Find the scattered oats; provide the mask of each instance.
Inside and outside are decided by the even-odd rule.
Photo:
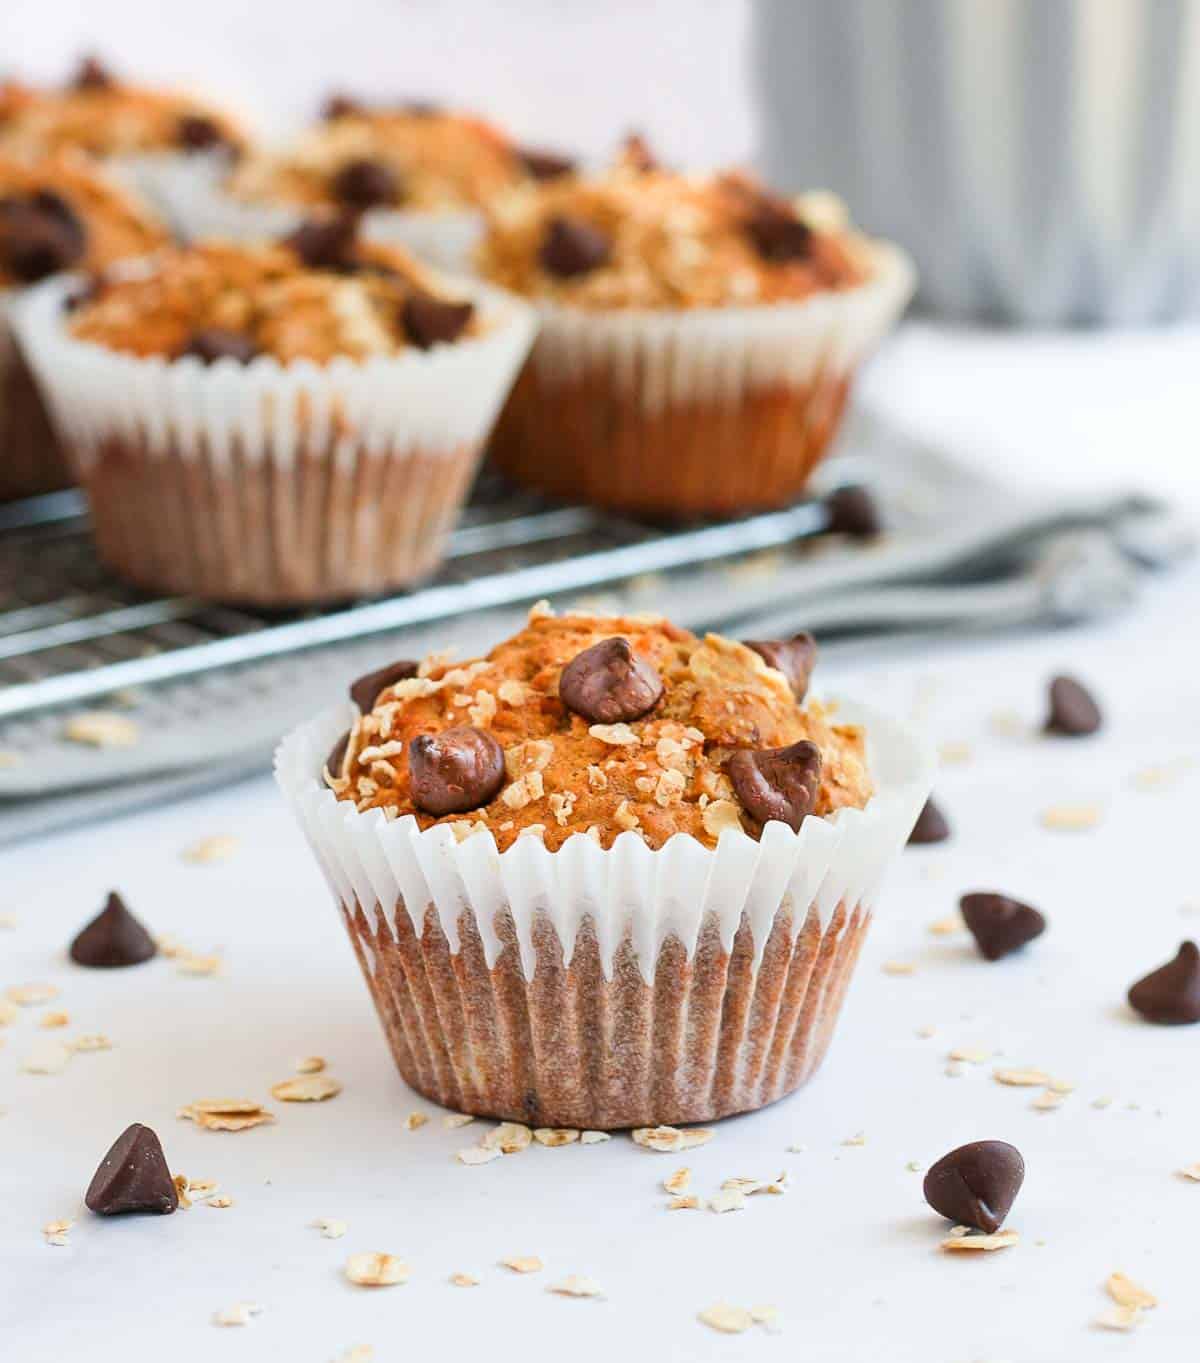
[[[855,1135],[842,1141],[843,1146],[856,1147],[866,1146],[867,1140],[865,1132],[860,1132]]]
[[[111,1039],[104,1034],[84,1034],[68,1040],[66,1043],[71,1050],[76,1053],[86,1053],[111,1050],[113,1045]]]
[[[1041,812],[1039,821],[1046,829],[1058,831],[1085,831],[1095,827],[1100,823],[1104,812],[1102,806],[1092,803],[1074,803],[1051,806]]]
[[[1050,1080],[1047,1086],[1051,1091],[1057,1094],[1064,1095],[1068,1094],[1074,1091],[1076,1087],[1075,1082],[1060,1078],[1055,1078]]]
[[[955,740],[942,743],[939,747],[939,758],[942,765],[950,765],[963,764],[971,760],[972,750],[970,744],[964,741]]]
[[[710,1210],[717,1213],[725,1213],[744,1209],[746,1205],[746,1198],[744,1193],[737,1189],[728,1189],[720,1192],[709,1199],[708,1204]]]
[[[591,1278],[573,1274],[568,1276],[560,1282],[549,1286],[547,1290],[555,1294],[578,1298],[590,1298],[604,1295],[603,1290],[599,1283]]]
[[[139,725],[126,716],[104,711],[82,712],[70,718],[64,727],[63,736],[70,741],[102,748],[134,746],[140,739]]]
[[[500,701],[515,708],[523,706],[535,693],[532,688],[521,682],[514,679],[506,679],[500,683],[497,689],[497,695]]]
[[[503,1152],[496,1148],[478,1146],[458,1150],[456,1157],[460,1163],[470,1166],[481,1165],[502,1157]]]
[[[632,1139],[640,1146],[662,1153],[675,1153],[707,1144],[715,1134],[714,1130],[702,1128],[680,1129],[669,1126],[660,1126],[652,1128],[644,1128],[634,1129],[631,1133]]]
[[[532,769],[511,783],[504,789],[500,797],[502,802],[506,807],[515,811],[524,808],[544,795],[544,782],[541,772]]]
[[[944,1073],[947,1077],[960,1077],[966,1072],[965,1067],[960,1061],[951,1061],[945,1066]]]
[[[965,930],[965,923],[960,914],[953,914],[937,920],[929,924],[928,930],[932,935],[943,936],[951,935]]]
[[[404,1125],[408,1131],[414,1131],[419,1129],[428,1123],[429,1118],[427,1114],[421,1111],[414,1111],[405,1118]]]
[[[1118,1305],[1108,1308],[1095,1318],[1095,1325],[1100,1328],[1118,1331],[1130,1331],[1139,1325],[1142,1317],[1142,1312],[1136,1307]]]
[[[1098,1110],[1103,1110],[1108,1108],[1114,1101],[1113,1097],[1108,1095],[1103,1095],[1092,1100],[1091,1107]]]
[[[1181,1168],[1178,1172],[1181,1177],[1190,1181],[1200,1182],[1200,1163],[1195,1163]]]
[[[1019,1242],[1019,1233],[1014,1230],[1004,1230],[989,1234],[951,1234],[940,1244],[943,1250],[955,1252],[964,1251],[979,1251],[990,1252],[1013,1246]]]
[[[1157,1298],[1146,1289],[1135,1283],[1120,1271],[1110,1274],[1105,1285],[1110,1296],[1117,1305],[1139,1309],[1153,1309],[1159,1304]]]
[[[924,1166],[920,1161],[912,1160],[906,1163],[905,1167],[908,1172],[921,1172]]]
[[[222,1194],[210,1197],[207,1201],[207,1205],[214,1208],[223,1209],[233,1206],[233,1198],[227,1195]]]
[[[38,1020],[38,1026],[45,1029],[54,1029],[61,1028],[69,1024],[69,1014],[63,1011],[49,1011],[41,1016]]]
[[[936,1035],[936,1027],[931,1025],[926,1025],[917,1029],[916,1036],[921,1039],[928,1039]]]
[[[178,973],[194,976],[210,976],[219,972],[222,964],[222,958],[216,954],[209,955],[195,954],[188,952],[181,952],[178,957]]]
[[[22,1063],[21,1068],[24,1072],[31,1074],[46,1075],[57,1074],[64,1070],[71,1057],[72,1051],[57,1039],[47,1037],[36,1042]]]
[[[275,1122],[274,1115],[252,1100],[220,1099],[203,1099],[180,1108],[176,1114],[178,1118],[195,1122],[197,1126],[210,1130],[235,1132]]]
[[[691,1178],[691,1169],[687,1167],[681,1167],[668,1176],[663,1181],[663,1189],[670,1194],[681,1194],[687,1191]]]
[[[693,1194],[689,1195],[679,1196],[670,1199],[667,1205],[667,1210],[699,1209],[702,1205],[699,1197]]]
[[[634,745],[640,742],[638,736],[626,722],[611,724],[594,724],[589,727],[588,731],[590,735],[603,743],[612,746],[621,746]]]
[[[741,830],[742,825],[737,807],[732,801],[721,799],[713,801],[705,806],[702,815],[702,824],[705,831],[718,840],[724,829]]]
[[[916,965],[910,962],[891,960],[883,963],[882,969],[885,974],[896,976],[910,976],[916,973]]]
[[[191,1208],[192,1202],[189,1193],[189,1182],[187,1176],[182,1174],[172,1175],[172,1181],[176,1190],[179,1207],[185,1210]]]
[[[474,727],[487,728],[496,714],[498,706],[495,695],[488,691],[481,689],[477,689],[474,696],[474,703],[468,709],[468,720]]]
[[[755,1322],[750,1312],[743,1308],[723,1303],[719,1303],[700,1312],[698,1317],[702,1323],[719,1332],[730,1334],[740,1334],[751,1328]]]
[[[1175,784],[1191,764],[1185,759],[1166,764],[1147,766],[1135,772],[1131,778],[1131,783],[1134,788],[1143,791],[1151,791],[1167,788]]]
[[[295,1064],[297,1073],[307,1075],[319,1073],[325,1069],[327,1063],[324,1057],[314,1055],[303,1058]]]
[[[521,1123],[505,1122],[485,1133],[480,1143],[484,1149],[496,1149],[507,1155],[525,1150],[531,1145],[532,1135],[531,1129]]]
[[[249,1324],[253,1316],[261,1313],[262,1307],[254,1303],[240,1302],[214,1313],[213,1322],[216,1326],[226,1327],[245,1326]]]
[[[614,820],[624,831],[631,831],[639,827],[639,818],[631,809],[627,800],[622,798],[612,815]]]
[[[47,1244],[60,1247],[65,1246],[69,1244],[68,1234],[74,1224],[74,1219],[65,1218],[51,1221],[42,1226],[42,1233]]]
[[[182,1179],[183,1189],[191,1200],[204,1200],[212,1197],[220,1185],[214,1180],[193,1180],[181,1175],[176,1177],[176,1186],[179,1187]]]
[[[459,1113],[448,1113],[442,1116],[442,1126],[447,1129],[457,1129],[473,1122],[475,1119],[472,1115]]]
[[[581,1144],[588,1145],[602,1143],[612,1140],[609,1132],[594,1130],[584,1130],[581,1134]]]
[[[552,1148],[563,1146],[577,1142],[581,1136],[577,1129],[563,1128],[539,1128],[534,1130],[533,1137],[541,1145]]]
[[[376,1252],[353,1254],[347,1260],[344,1271],[348,1280],[354,1284],[369,1287],[380,1287],[407,1283],[411,1270],[405,1262],[390,1254]]]
[[[586,768],[586,775],[589,787],[594,792],[602,792],[608,788],[608,777],[600,767],[594,764],[588,764]]]
[[[542,1260],[536,1256],[510,1256],[501,1260],[501,1265],[519,1274],[527,1274],[541,1271],[544,1266]]]
[[[342,1084],[330,1076],[319,1073],[303,1075],[283,1081],[272,1086],[270,1092],[277,1100],[287,1102],[322,1102],[337,1096],[342,1090]]]
[[[340,1239],[346,1234],[349,1224],[342,1220],[330,1218],[317,1218],[310,1224],[314,1228],[318,1229],[323,1238],[334,1239]]]
[[[1058,1109],[1063,1103],[1065,1095],[1050,1089],[1046,1089],[1035,1098],[1031,1105],[1037,1111],[1050,1111]]]
[[[993,732],[1000,736],[1009,737],[1023,737],[1028,731],[1028,727],[1020,712],[1013,710],[1007,709],[994,712],[989,718],[989,726]]]
[[[960,1061],[972,1064],[980,1064],[990,1058],[991,1051],[976,1047],[956,1047],[949,1052],[949,1059],[953,1061]]]
[[[787,1145],[786,1150],[790,1153],[803,1153],[807,1151],[807,1146],[802,1143],[794,1143]]]
[[[549,601],[543,598],[537,601],[529,610],[528,619],[530,623],[543,618],[554,618],[556,613],[550,605]]]
[[[1027,1087],[1044,1087],[1051,1083],[1051,1076],[1045,1072],[1034,1068],[1021,1068],[1000,1068],[993,1071],[993,1078],[999,1083],[1010,1086]]]
[[[22,1006],[34,1006],[49,1002],[58,997],[60,991],[58,987],[52,984],[39,982],[30,984],[10,987],[6,992],[5,996],[11,1003]]]
[[[214,835],[205,838],[186,848],[182,854],[184,860],[196,864],[204,864],[224,861],[231,857],[239,845],[239,839],[232,835]]]
[[[450,1279],[451,1284],[458,1287],[471,1287],[478,1286],[480,1282],[479,1278],[471,1274],[463,1272],[459,1272],[452,1275]]]

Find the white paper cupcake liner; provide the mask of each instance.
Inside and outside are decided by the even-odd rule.
[[[536,836],[522,838],[501,855],[486,831],[458,842],[446,824],[421,832],[411,816],[396,820],[337,801],[319,777],[328,752],[356,714],[345,704],[296,730],[278,749],[275,773],[341,909],[401,1072],[416,1088],[450,1107],[552,1125],[612,1127],[709,1118],[760,1106],[791,1090],[811,1074],[824,1052],[887,865],[901,848],[930,789],[932,765],[925,748],[892,720],[846,704],[838,714],[867,727],[869,763],[878,789],[866,808],[804,821],[799,832],[771,823],[760,841],[726,830],[713,850],[682,834],[654,852],[635,834],[622,834],[609,851],[581,835],[550,853]]]
[[[693,515],[731,514],[785,503],[798,495],[836,433],[854,372],[902,314],[914,288],[915,274],[909,258],[895,246],[877,243],[872,279],[857,288],[819,293],[803,302],[721,309],[605,313],[551,305],[539,308],[539,334],[529,361],[500,419],[491,450],[499,466],[516,479],[553,495],[579,498],[634,512]]]
[[[435,567],[442,541],[465,497],[484,441],[531,341],[533,322],[529,308],[494,291],[472,289],[485,329],[482,335],[449,345],[366,360],[282,365],[269,356],[244,364],[130,356],[70,336],[62,304],[71,281],[52,281],[31,291],[14,313],[21,342],[48,398],[56,424],[86,486],[100,552],[118,572],[147,587],[272,604],[287,604],[377,593],[412,581]]]
[[[230,159],[229,152],[220,150],[185,152],[166,150],[113,157],[105,165],[121,183],[158,213],[178,237],[187,240],[187,221],[179,215],[179,209],[191,202],[217,192],[221,180],[229,173]]]

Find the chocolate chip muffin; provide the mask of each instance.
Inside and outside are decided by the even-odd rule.
[[[67,486],[72,481],[67,462],[55,438],[47,411],[10,326],[9,316],[28,287],[65,271],[103,268],[125,257],[143,255],[165,241],[165,232],[154,216],[95,167],[78,156],[64,154],[30,162],[0,155],[0,500],[36,494]]]
[[[856,366],[902,310],[912,288],[912,269],[900,251],[857,234],[828,194],[784,200],[741,173],[694,177],[662,171],[639,143],[608,174],[568,175],[517,191],[494,204],[476,262],[484,277],[536,302],[541,316],[539,339],[498,425],[491,452],[500,469],[543,493],[670,519],[737,514],[784,505],[801,492],[837,430]]]
[[[531,321],[521,305],[436,279],[402,250],[360,241],[354,215],[311,220],[278,244],[203,243],[164,250],[134,270],[109,273],[93,281],[85,300],[65,313],[63,290],[39,291],[20,320],[30,358],[56,409],[87,490],[100,554],[122,576],[148,589],[283,606],[375,594],[409,584],[431,572],[472,480],[484,438],[530,341]]]
[[[807,696],[816,649],[810,636],[747,643],[691,634],[658,617],[555,616],[539,605],[524,630],[481,659],[456,664],[441,656],[396,663],[353,684],[350,702],[291,735],[277,754],[277,777],[330,879],[400,1071],[411,1086],[451,1108],[545,1125],[602,1128],[702,1120],[759,1107],[791,1091],[812,1073],[824,1053],[869,920],[883,867],[898,853],[928,793],[930,763],[922,747],[886,719]]]

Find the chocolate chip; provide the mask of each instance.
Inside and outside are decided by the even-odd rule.
[[[812,633],[801,631],[788,640],[746,641],[746,646],[758,654],[767,664],[783,674],[787,679],[797,699],[802,701],[806,693],[817,656],[817,645]]]
[[[176,140],[179,145],[189,151],[202,151],[229,145],[228,138],[216,120],[204,114],[184,114],[178,120],[176,127]]]
[[[207,365],[223,359],[230,359],[240,364],[246,364],[256,357],[258,350],[253,340],[244,334],[221,328],[206,328],[192,334],[182,355],[196,357]]]
[[[473,303],[441,299],[422,292],[414,292],[405,300],[401,314],[402,326],[409,341],[421,349],[427,349],[436,344],[453,342],[464,332],[474,312]]]
[[[815,806],[820,785],[822,762],[820,750],[810,740],[802,740],[787,747],[763,750],[741,749],[733,753],[726,764],[726,770],[738,799],[748,814],[762,824],[775,820],[784,822],[796,832]]]
[[[976,1228],[990,1234],[998,1230],[1006,1218],[1023,1184],[1025,1169],[1023,1157],[1015,1147],[1003,1141],[988,1140],[969,1143],[951,1151],[936,1162],[927,1172],[923,1187],[924,1197],[932,1209],[955,1223]]]
[[[81,260],[86,250],[86,228],[69,204],[59,194],[44,190],[25,198],[7,198],[0,201],[0,259],[21,283],[33,283],[70,268]]]
[[[153,957],[158,952],[154,940],[145,928],[129,910],[115,891],[108,896],[105,908],[81,930],[72,942],[69,951],[70,956],[78,965],[95,968],[117,968],[139,964]]]
[[[1139,980],[1128,990],[1128,1000],[1131,1006],[1148,1021],[1165,1025],[1191,1024],[1200,1021],[1200,950],[1193,941],[1185,940],[1172,960]]]
[[[908,845],[919,845],[939,843],[947,840],[950,836],[950,827],[943,813],[930,796],[918,816],[908,839]]]
[[[361,115],[366,112],[364,104],[360,101],[348,95],[341,93],[335,93],[327,98],[321,110],[321,118],[326,121],[332,121],[342,118]]]
[[[983,956],[992,962],[1010,954],[1042,934],[1046,928],[1046,921],[1043,915],[1033,907],[998,893],[988,892],[973,892],[962,896],[959,902],[962,915]]]
[[[116,82],[114,77],[98,58],[93,55],[87,55],[81,61],[71,82],[73,88],[77,90],[103,90],[113,88]]]
[[[828,517],[827,532],[844,534],[852,538],[866,539],[875,537],[882,532],[883,526],[875,499],[865,486],[858,485],[844,485],[825,497],[824,504]]]
[[[332,747],[326,759],[324,770],[332,779],[338,779],[341,775],[343,765],[349,745],[350,735],[350,730],[346,730]]]
[[[547,272],[557,277],[568,278],[587,273],[605,264],[609,259],[611,248],[610,240],[605,234],[587,222],[560,216],[550,222],[539,251],[539,261]]]
[[[516,154],[521,164],[531,177],[539,181],[547,181],[563,177],[573,172],[577,163],[571,158],[551,152],[532,148],[518,148]]]
[[[648,173],[660,169],[660,163],[651,150],[644,136],[637,132],[632,132],[625,137],[621,146],[619,156],[622,161],[640,173]]]
[[[142,1124],[134,1123],[121,1134],[103,1158],[86,1191],[85,1204],[93,1212],[102,1216],[137,1212],[172,1213],[178,1208],[178,1193],[167,1165],[160,1141],[155,1132]]]
[[[1086,736],[1097,732],[1102,724],[1101,712],[1096,702],[1087,689],[1077,679],[1060,675],[1051,680],[1049,691],[1049,712],[1045,724],[1045,732],[1065,736]]]
[[[356,247],[360,215],[352,212],[343,212],[335,215],[307,220],[283,240],[283,244],[295,252],[308,268],[340,271],[351,270],[357,267]]]
[[[358,158],[345,163],[334,175],[331,182],[331,192],[339,202],[362,210],[394,204],[402,198],[402,184],[396,172],[383,162],[368,158]]]
[[[504,782],[505,768],[503,748],[491,733],[469,726],[460,726],[437,734],[414,737],[409,744],[409,765],[412,799],[418,810],[436,816],[467,811],[484,807],[498,794]]]
[[[653,664],[635,652],[626,638],[610,637],[582,650],[562,670],[559,682],[559,697],[566,707],[590,722],[609,724],[637,719],[648,713],[663,695],[663,683]]]
[[[358,678],[349,686],[349,696],[364,715],[373,708],[376,700],[382,691],[400,681],[410,679],[418,674],[418,664],[411,660],[400,660]]]
[[[768,195],[761,195],[754,204],[746,221],[746,230],[760,256],[769,263],[780,264],[806,259],[811,251],[812,231],[787,202]]]
[[[154,940],[145,928],[129,910],[115,891],[108,896],[105,908],[79,932],[71,944],[68,954],[76,963],[90,968],[117,968],[139,964],[153,957],[158,952]]]

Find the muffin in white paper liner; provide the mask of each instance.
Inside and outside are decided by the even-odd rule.
[[[907,255],[888,243],[871,243],[873,275],[858,287],[821,292],[801,301],[752,306],[668,311],[598,310],[549,304],[539,306],[539,337],[497,425],[490,450],[497,465],[514,478],[547,493],[639,513],[682,517],[731,514],[784,505],[799,494],[836,433],[855,371],[897,321],[912,295],[916,276]]]
[[[276,752],[276,778],[317,857],[342,914],[402,1076],[418,1092],[457,1110],[552,1126],[610,1128],[705,1120],[756,1108],[789,1093],[812,1074],[824,1053],[888,864],[901,848],[930,790],[932,763],[924,746],[896,723],[858,706],[839,705],[839,720],[864,724],[875,793],[863,810],[843,809],[828,818],[807,818],[797,834],[781,823],[768,824],[760,841],[727,829],[713,850],[682,834],[654,852],[634,833],[621,834],[608,851],[581,834],[550,853],[535,834],[521,837],[501,855],[487,830],[459,839],[445,823],[422,832],[411,815],[392,820],[337,799],[320,778],[327,754],[358,712],[344,704],[295,730]]]
[[[260,201],[237,197],[225,188],[222,175],[188,174],[185,166],[181,172],[156,176],[148,188],[183,240],[222,239],[244,242],[276,240],[292,232],[321,209],[275,201]],[[463,274],[471,273],[474,248],[484,232],[484,215],[477,210],[407,211],[395,209],[371,209],[362,216],[363,237],[387,245],[399,245],[435,267]]]
[[[88,496],[99,552],[116,571],[145,588],[281,606],[373,594],[406,585],[432,570],[473,478],[484,441],[533,336],[530,308],[494,290],[462,289],[478,304],[482,334],[445,345],[359,361],[338,357],[326,366],[260,356],[248,364],[133,356],[71,337],[62,303],[71,282],[55,280],[30,292],[15,311],[15,325]]]

